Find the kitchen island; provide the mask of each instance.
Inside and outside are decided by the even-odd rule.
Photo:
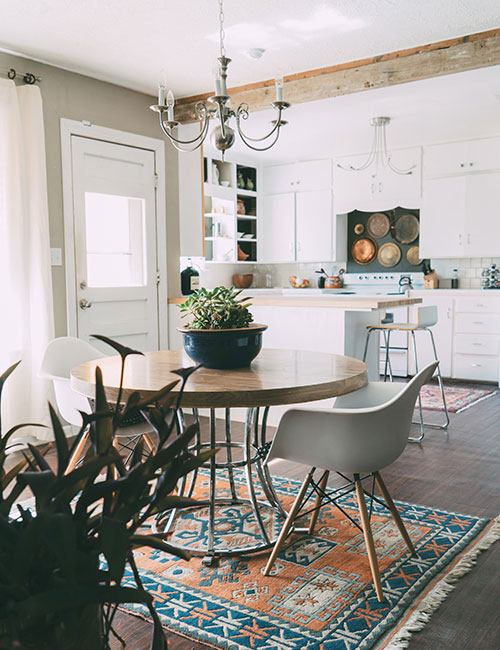
[[[367,326],[378,324],[385,316],[386,312],[392,308],[409,306],[421,303],[423,299],[416,297],[410,297],[406,294],[398,295],[385,295],[335,294],[321,293],[314,290],[254,290],[248,289],[242,295],[252,296],[251,310],[255,322],[269,325],[268,329],[263,335],[263,348],[289,349],[340,354],[360,359],[363,357]],[[173,349],[182,347],[182,340],[180,334],[176,329],[181,323],[179,306],[186,298],[169,299],[169,319],[170,347]],[[369,380],[374,381],[379,379],[379,345],[378,336],[374,333],[371,337],[366,361]],[[331,401],[317,403],[324,406],[330,405]],[[270,423],[275,424],[276,413]]]

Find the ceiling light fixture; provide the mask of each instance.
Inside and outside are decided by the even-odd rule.
[[[181,140],[175,137],[171,131],[180,123],[175,121],[174,112],[175,100],[171,89],[166,94],[166,87],[161,83],[159,87],[158,104],[150,107],[153,111],[159,112],[160,125],[163,132],[170,140],[176,149],[180,151],[193,151],[201,146],[205,140],[208,133],[209,123],[212,118],[217,118],[220,124],[212,130],[211,138],[214,146],[223,153],[235,143],[235,130],[229,126],[230,119],[234,117],[236,121],[236,128],[240,137],[246,146],[255,151],[264,151],[270,149],[278,140],[281,127],[288,123],[282,119],[282,112],[291,105],[283,99],[283,78],[276,79],[276,99],[271,105],[277,112],[277,118],[272,121],[272,127],[268,134],[260,138],[254,138],[247,135],[242,131],[241,120],[248,120],[249,112],[248,103],[241,103],[236,110],[232,109],[227,91],[227,69],[231,59],[226,57],[224,43],[224,23],[223,0],[219,0],[219,30],[220,52],[216,69],[215,84],[215,95],[209,98],[208,103],[204,101],[197,102],[194,109],[200,122],[200,131],[195,138],[188,140]]]
[[[359,167],[355,167],[351,165],[345,166],[338,164],[336,165],[345,171],[362,171],[375,164],[374,174],[372,174],[373,178],[377,177],[380,166],[387,167],[395,173],[402,175],[409,175],[416,166],[415,164],[406,170],[399,169],[391,163],[391,157],[387,150],[386,131],[386,126],[391,122],[391,117],[375,117],[370,120],[370,124],[374,127],[374,136],[371,150],[365,163]]]

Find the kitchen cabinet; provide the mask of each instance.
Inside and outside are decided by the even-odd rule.
[[[262,260],[272,262],[282,262],[295,261],[295,195],[292,191],[288,193],[264,196],[263,201],[263,216],[260,227]]]
[[[424,147],[423,154],[423,160],[424,178],[430,178],[455,174],[462,174],[466,172],[480,172],[500,169],[500,138],[493,138],[451,143]]]
[[[500,309],[500,299],[495,296],[486,295],[470,297],[458,296],[455,302],[455,314],[453,372],[453,377],[463,379],[498,382],[499,376]]]
[[[427,179],[424,183],[423,202],[420,214],[420,255],[424,258],[482,257],[498,256],[498,243],[494,235],[497,231],[500,220],[500,171],[496,172],[467,174]]]
[[[432,329],[434,337],[442,375],[446,377],[452,377],[452,350],[454,307],[453,298],[449,296],[440,296],[431,290],[425,291],[414,291],[410,292],[411,297],[421,298],[423,302],[418,305],[410,306],[410,322],[418,322],[418,307],[436,305],[438,312],[438,322]],[[419,370],[435,360],[429,333],[416,331],[416,339]],[[409,371],[410,375],[415,375],[415,360],[413,342],[409,336]]]
[[[354,210],[369,211],[386,210],[399,206],[409,208],[419,208],[421,200],[421,148],[412,148],[397,151],[390,155],[392,164],[399,169],[412,169],[410,174],[398,174],[380,163],[377,175],[375,164],[370,165],[367,169],[359,171],[349,170],[349,166],[359,167],[366,162],[368,154],[337,158],[334,162],[334,185],[335,207],[337,213],[346,213]]]
[[[259,228],[261,235],[261,260],[266,263],[285,262],[309,262],[346,260],[347,227],[345,215],[333,216],[331,189],[306,192],[291,192],[265,196],[262,205],[262,216]]]
[[[297,192],[295,196],[296,261],[307,262],[314,262],[320,260],[332,260],[332,194],[330,190],[322,190],[324,191]]]
[[[325,160],[320,160],[296,162],[289,164],[277,165],[265,167],[263,171],[263,186],[265,194],[272,194],[283,193],[293,191],[311,191],[331,188],[332,182],[332,164],[330,159]]]

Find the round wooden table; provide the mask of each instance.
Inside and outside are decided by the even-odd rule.
[[[314,352],[264,349],[249,367],[225,370],[201,368],[189,377],[181,401],[181,408],[191,408],[197,420],[199,408],[210,408],[210,442],[202,442],[199,433],[192,451],[210,448],[226,449],[226,462],[220,462],[218,455],[209,461],[208,500],[198,502],[206,511],[199,510],[197,517],[190,509],[179,512],[171,511],[159,517],[156,528],[173,534],[169,543],[204,556],[204,563],[211,566],[218,556],[261,551],[274,543],[285,513],[275,492],[267,466],[263,462],[269,447],[265,437],[268,407],[331,398],[360,389],[367,384],[367,366],[361,361],[345,356]],[[144,398],[179,377],[172,370],[193,365],[193,361],[181,350],[147,352],[142,356],[128,356],[125,366],[123,400],[133,391],[139,391]],[[91,361],[73,368],[71,375],[71,386],[89,398],[94,398],[96,365],[101,368],[107,396],[110,401],[117,398],[120,375],[120,357],[114,356]],[[232,441],[230,408],[247,407],[244,443]],[[182,517],[192,517],[187,529],[202,528],[206,532],[194,543],[185,529],[176,537],[176,529]],[[217,440],[215,408],[225,408],[224,440]],[[234,525],[227,518],[225,508],[240,513],[239,520],[246,522],[246,529],[235,534]],[[178,490],[189,496],[193,493],[198,475],[195,471],[189,481],[184,478]],[[217,495],[216,470],[225,470],[224,497]],[[242,499],[237,468],[245,471],[247,496]],[[266,501],[258,498],[253,466]],[[243,452],[242,460],[233,460],[233,450],[240,448]],[[217,538],[217,527],[223,532]],[[238,537],[242,540],[241,545],[236,544]]]

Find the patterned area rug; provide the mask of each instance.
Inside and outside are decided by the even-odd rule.
[[[447,595],[456,580],[471,569],[478,554],[500,537],[500,523],[484,519],[412,504],[398,503],[398,508],[417,550],[416,558],[410,555],[391,518],[382,506],[374,504],[372,523],[386,602],[378,603],[372,584],[362,533],[335,508],[326,506],[321,510],[314,536],[294,534],[275,564],[272,576],[264,577],[262,573],[268,554],[223,558],[217,568],[206,568],[197,557],[187,562],[153,550],[135,552],[145,586],[154,596],[157,610],[165,626],[174,632],[217,648],[231,650],[265,649],[270,650],[366,650],[374,648],[404,648],[411,634],[424,626],[432,612]],[[258,536],[255,523],[246,516],[241,520],[230,506],[222,506],[217,518],[219,534],[230,540],[233,535],[241,538]],[[188,535],[193,543],[206,532],[205,513],[188,519],[180,535]],[[299,488],[299,482],[276,477],[275,486],[287,508]],[[343,497],[342,506],[352,516],[357,517],[355,498],[350,494]],[[126,609],[147,618],[147,611],[139,605],[130,605]],[[207,478],[203,477],[198,496],[206,495]],[[244,489],[243,475],[237,474],[238,487]]]
[[[445,393],[447,406],[449,413],[459,413],[494,395],[497,391],[493,390],[464,388],[460,386],[445,386]],[[427,384],[421,390],[422,408],[427,410],[444,411],[440,390],[438,386]]]

